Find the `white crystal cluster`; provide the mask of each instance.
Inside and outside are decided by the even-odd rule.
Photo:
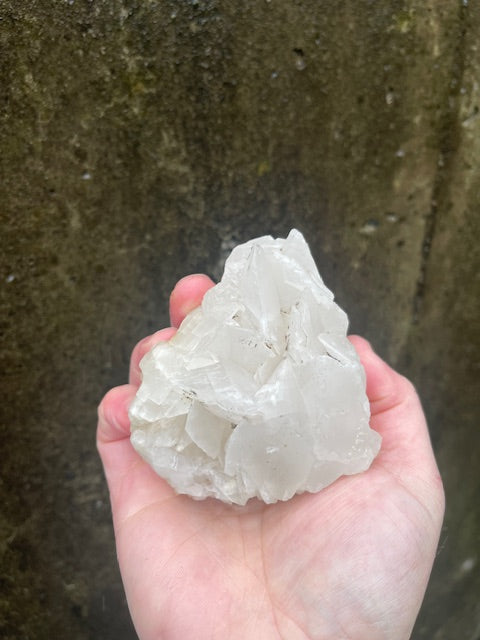
[[[366,470],[379,450],[381,437],[369,428],[369,404],[365,394],[365,375],[356,353],[346,336],[348,319],[323,283],[304,238],[298,231],[292,230],[287,239],[259,238],[236,247],[227,260],[222,281],[206,293],[202,305],[188,315],[171,341],[158,344],[141,362],[143,380],[130,410],[133,446],[149,464],[179,492],[201,499],[213,496],[223,501],[242,505],[255,496],[269,504],[305,491],[317,492],[341,476]]]

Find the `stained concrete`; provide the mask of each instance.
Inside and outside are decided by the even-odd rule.
[[[306,234],[324,278],[351,317],[351,329],[370,338],[380,353],[414,380],[422,396],[447,493],[447,514],[436,566],[413,638],[478,640],[480,636],[480,494],[478,410],[479,346],[480,118],[479,73],[480,9],[475,2],[444,0],[333,3],[325,0],[218,1],[1,0],[0,5],[0,64],[1,341],[2,402],[0,553],[0,636],[9,639],[62,637],[102,640],[134,639],[116,565],[107,493],[94,446],[95,406],[105,390],[126,379],[129,352],[138,339],[167,323],[166,300],[175,280],[188,272],[205,271],[218,278],[225,256],[233,244],[264,233],[283,235],[294,225]]]

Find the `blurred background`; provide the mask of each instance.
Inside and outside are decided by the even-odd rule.
[[[233,245],[264,233],[284,237],[293,226],[304,232],[325,281],[351,318],[351,331],[367,336],[381,355],[415,382],[423,401],[447,495],[447,513],[430,586],[413,635],[414,639],[479,640],[480,632],[479,308],[480,280],[480,5],[466,0],[407,0],[336,2],[325,0],[58,0],[0,0],[0,104],[1,328],[0,635],[7,640],[55,638],[134,640],[117,568],[107,492],[95,446],[96,405],[109,387],[126,381],[129,353],[138,339],[167,324],[167,298],[178,277],[201,270],[217,278]]]

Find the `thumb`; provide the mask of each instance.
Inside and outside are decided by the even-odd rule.
[[[414,493],[424,498],[426,503],[432,502],[432,497],[437,496],[439,506],[443,505],[443,487],[431,443],[427,424],[420,400],[412,383],[406,378],[395,371],[374,352],[370,344],[364,339],[358,336],[350,336],[350,340],[357,350],[367,377],[367,395],[370,401],[371,413],[370,426],[382,435],[382,446],[374,464],[381,465],[389,472],[396,476],[399,482]]]

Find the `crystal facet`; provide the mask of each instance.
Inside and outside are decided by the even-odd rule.
[[[296,493],[319,491],[341,476],[366,471],[380,448],[380,436],[369,427],[369,404],[365,392],[365,375],[355,350],[346,337],[348,318],[334,301],[332,292],[324,285],[304,238],[298,231],[292,230],[286,240],[265,236],[236,247],[227,260],[221,282],[207,292],[201,306],[188,315],[173,338],[154,347],[141,361],[143,380],[130,409],[132,444],[144,459],[179,492],[201,499],[213,496],[225,502],[243,505],[250,498],[257,497],[267,503],[290,499]]]

